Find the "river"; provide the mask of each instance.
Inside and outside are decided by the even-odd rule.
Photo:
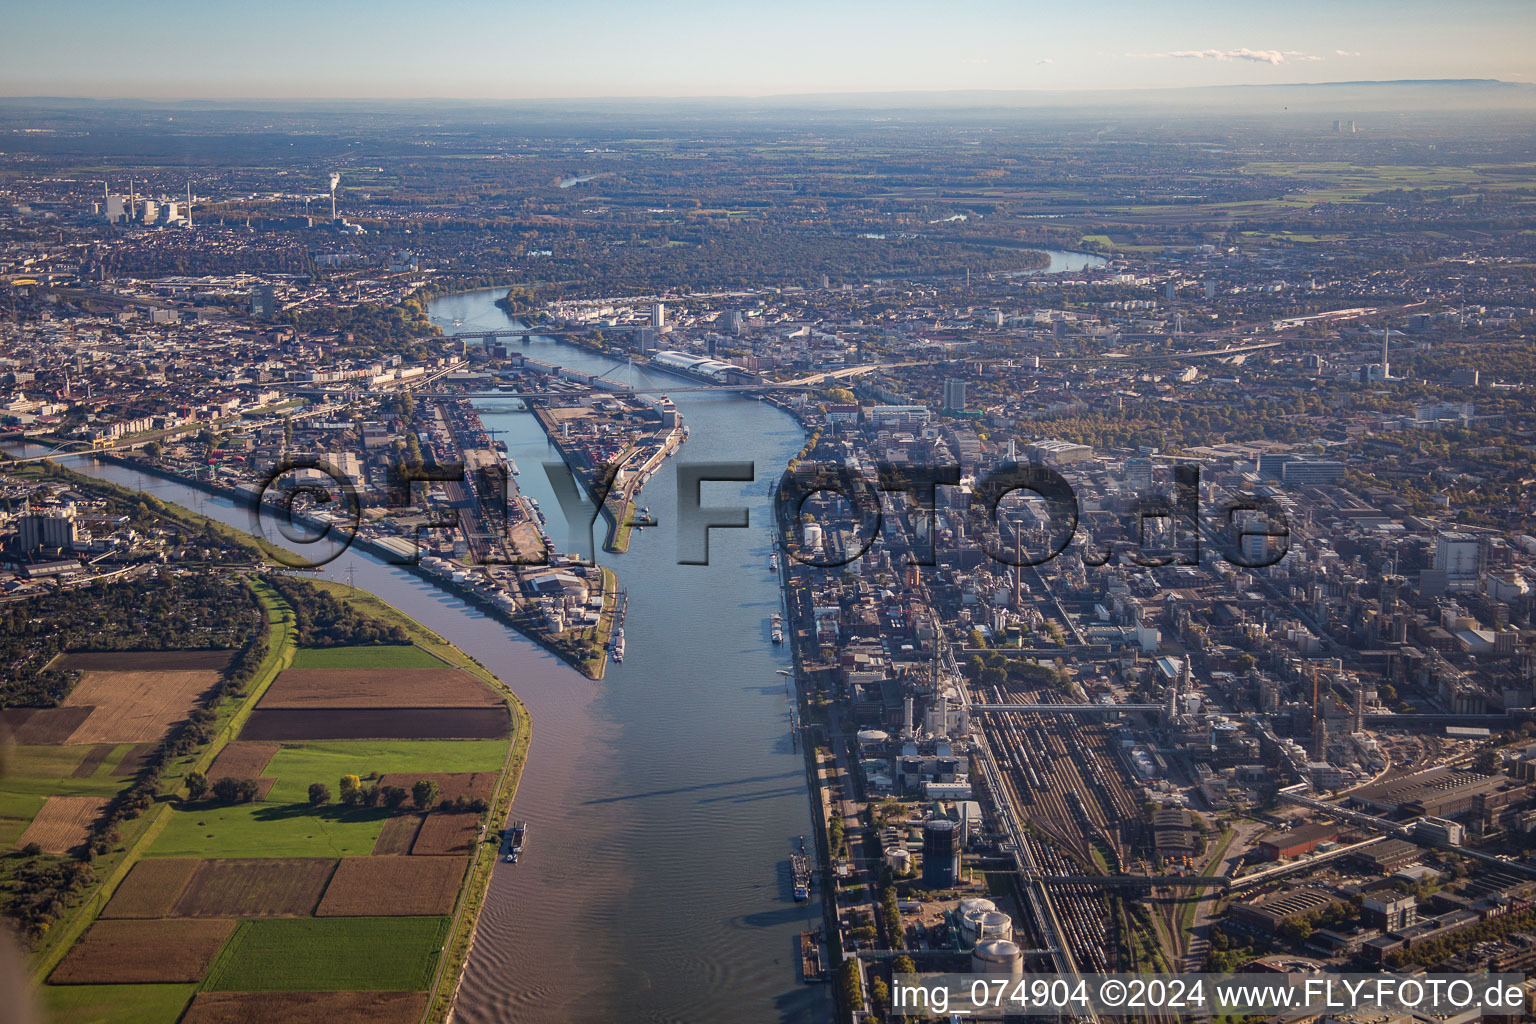
[[[792,901],[788,857],[813,823],[801,757],[792,740],[785,682],[789,649],[770,644],[767,625],[781,598],[770,571],[769,485],[804,442],[795,420],[765,402],[732,395],[681,392],[675,399],[692,436],[649,482],[641,499],[660,525],[637,533],[626,555],[600,554],[629,592],[625,659],[596,684],[470,605],[402,569],[354,549],[326,567],[326,574],[377,594],[477,658],[517,691],[531,712],[534,738],[513,813],[530,823],[526,852],[517,865],[498,863],[456,1007],[456,1020],[471,1024],[583,1022],[818,1022],[831,1018],[831,985],[802,985],[797,976],[797,933],[820,925],[820,904]],[[706,483],[704,505],[749,507],[750,528],[711,530],[709,566],[677,565],[675,470],[682,461],[753,461],[758,471],[752,484]],[[481,399],[483,420],[507,444],[522,486],[549,513],[558,545],[559,505],[540,464],[559,459],[535,421],[508,398]],[[252,527],[250,511],[180,484],[90,459],[69,459],[71,468],[156,494],[245,530]],[[531,357],[653,387],[681,387],[688,383],[544,337],[522,346]],[[446,332],[507,326],[495,289],[434,300],[429,313]],[[1078,270],[1099,260],[1078,253],[1052,253],[1046,273]]]

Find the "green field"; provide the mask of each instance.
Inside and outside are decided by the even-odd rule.
[[[269,919],[243,922],[210,970],[203,987],[209,991],[426,990],[431,984],[437,956],[446,941],[449,919],[444,917],[404,918]]]
[[[92,777],[79,779],[68,776],[82,759],[88,747],[52,748],[27,747],[18,749],[29,752],[23,757],[19,757],[15,774],[7,776],[0,784],[0,843],[8,847],[16,841],[38,813],[49,796],[84,796],[113,797],[132,784],[133,778]],[[38,756],[35,752],[40,750],[73,751],[56,757]],[[56,771],[61,774],[44,774]]]
[[[193,984],[130,984],[126,985],[89,985],[45,986],[39,998],[51,1024],[171,1024],[179,1018],[199,986]]]
[[[263,857],[362,856],[370,854],[389,812],[379,809],[349,809],[334,803],[316,809],[308,805],[309,784],[321,781],[337,794],[341,775],[401,772],[499,772],[505,756],[505,741],[400,740],[321,742],[284,747],[273,757],[264,774],[278,780],[264,802],[232,805],[202,804],[173,810],[168,824],[147,853],[154,857]],[[0,798],[0,817],[7,817],[7,803]]]
[[[264,773],[279,780],[268,796],[268,803],[299,802],[307,800],[308,784],[318,781],[326,783],[336,792],[341,775],[419,771],[428,772],[495,772],[500,770],[506,754],[506,740],[363,740],[316,742],[285,746],[272,759]]]
[[[61,778],[70,776],[93,747],[88,745],[17,745],[12,748],[10,761],[7,771],[8,776]]]
[[[291,667],[299,669],[371,668],[443,668],[443,662],[425,650],[413,645],[380,645],[297,649]]]
[[[173,811],[167,824],[145,855],[151,857],[270,857],[369,856],[390,813],[383,809],[345,807],[335,804],[313,809],[305,804],[256,803],[202,806]],[[336,791],[335,778],[327,782]]]

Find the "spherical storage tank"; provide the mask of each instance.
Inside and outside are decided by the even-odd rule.
[[[1022,955],[1019,947],[1012,940],[1000,939],[992,939],[978,944],[972,953],[971,962],[972,973],[990,974],[1022,975]]]

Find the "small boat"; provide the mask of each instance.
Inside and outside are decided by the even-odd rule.
[[[517,863],[524,846],[524,842],[527,831],[527,823],[522,821],[515,821],[510,824],[509,832],[508,849],[505,858],[506,863]]]
[[[770,555],[769,565],[770,571],[777,572],[779,567],[779,564],[776,553]]]
[[[625,649],[624,632],[620,627],[616,632],[614,636],[612,651],[614,659],[616,663],[622,663]]]
[[[775,612],[771,617],[771,632],[772,640],[775,644],[779,644],[783,642],[783,636],[782,627],[783,623],[782,616]]]
[[[783,634],[781,630],[776,629],[772,631],[771,638],[773,643],[778,644],[783,644]]]

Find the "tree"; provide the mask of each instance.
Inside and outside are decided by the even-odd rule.
[[[839,984],[844,1007],[856,1013],[864,1008],[864,1004],[859,977],[858,963],[856,958],[845,959],[839,971]]]
[[[186,777],[185,782],[189,799],[195,801],[201,799],[207,792],[209,788],[208,780],[202,772],[192,771]]]
[[[380,787],[380,798],[385,805],[392,809],[398,809],[403,805],[409,795],[408,791],[402,787],[390,785]]]
[[[323,782],[317,782],[310,785],[308,791],[309,803],[313,806],[320,806],[329,802],[332,797],[331,789]]]
[[[340,798],[343,804],[354,805],[359,804],[361,797],[361,781],[358,775],[345,775],[340,778],[339,785]]]
[[[258,787],[254,780],[229,777],[223,777],[214,782],[212,789],[215,798],[224,803],[240,803],[253,801],[258,793]]]
[[[440,787],[436,781],[429,779],[421,779],[414,784],[411,791],[413,801],[417,807],[426,810],[431,808],[435,803],[440,793]]]

